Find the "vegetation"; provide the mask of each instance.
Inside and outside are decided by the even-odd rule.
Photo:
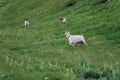
[[[103,4],[97,4],[99,0],[0,0],[0,15],[0,73],[0,80],[84,80],[85,77],[88,80],[120,80],[120,41],[120,18],[119,20],[120,12],[119,8],[120,0],[110,0]],[[77,45],[74,47],[69,46],[68,42],[64,36],[64,32],[69,29],[71,32],[71,34],[80,34],[84,35],[88,46],[82,45],[80,47]],[[29,29],[24,28],[24,18],[29,19],[30,25]],[[67,18],[67,24],[61,24],[59,20],[62,16]],[[3,5],[4,1],[7,1],[7,4]]]

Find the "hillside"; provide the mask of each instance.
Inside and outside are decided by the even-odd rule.
[[[120,0],[110,0],[103,4],[98,4],[98,0],[30,0],[0,0],[0,65],[0,80],[83,80],[87,77],[87,80],[120,80],[120,22],[120,8],[119,10],[120,4]],[[68,42],[66,39],[64,34],[66,30],[70,30],[71,34],[80,34],[84,35],[88,46],[82,45],[81,46],[75,45],[75,47],[69,46]],[[30,24],[29,28],[24,28],[24,21],[25,17],[29,19]],[[67,23],[64,25],[60,23],[60,17],[67,17]]]

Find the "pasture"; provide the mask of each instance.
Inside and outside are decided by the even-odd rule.
[[[120,13],[120,0],[109,0],[104,4],[97,4],[98,0],[0,0],[0,80],[86,80],[101,80],[120,80],[120,17],[119,19]],[[70,46],[64,34],[68,28],[72,34],[84,35],[88,46],[83,45],[79,46],[77,45],[74,47]],[[28,18],[30,23],[29,28],[24,28],[24,18]],[[61,24],[59,19],[62,17],[66,17],[68,23],[64,24]],[[8,1],[6,2],[3,1]]]

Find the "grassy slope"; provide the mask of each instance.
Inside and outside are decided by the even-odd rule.
[[[112,0],[105,4],[95,4],[97,0],[79,0],[76,5],[69,7],[64,7],[68,2],[73,0],[34,0],[32,1],[28,0],[22,1],[24,0],[9,0],[7,4],[0,8],[0,65],[0,74],[7,76],[6,80],[42,80],[46,76],[50,76],[57,80],[82,80],[82,77],[76,77],[75,71],[81,67],[80,64],[83,61],[87,62],[90,66],[94,66],[96,70],[103,68],[106,64],[120,66],[120,54],[119,56],[120,50],[119,51],[120,43],[120,24],[119,26],[120,20],[119,18],[120,14],[119,6],[120,8],[120,0]],[[64,36],[64,32],[68,29],[71,30],[71,34],[82,34],[85,36],[88,46],[80,46],[82,47],[77,46],[73,48],[69,46],[67,41]],[[23,25],[25,17],[29,18],[30,24],[30,28],[25,29]],[[66,17],[68,21],[66,25],[59,24],[59,18],[63,16]]]

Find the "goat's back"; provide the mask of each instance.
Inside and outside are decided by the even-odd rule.
[[[85,40],[83,39],[85,38],[81,35],[71,35],[69,39],[74,41],[77,42]]]

